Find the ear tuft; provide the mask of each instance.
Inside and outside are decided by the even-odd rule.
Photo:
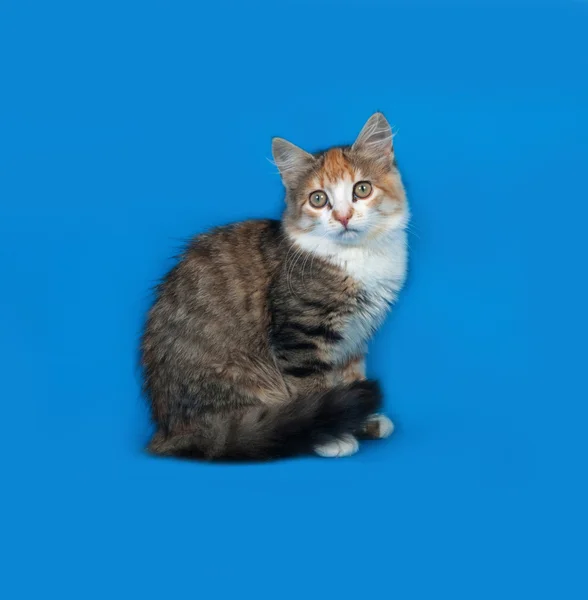
[[[393,152],[392,139],[393,137],[391,128],[388,122],[382,113],[378,112],[370,117],[362,129],[352,147],[355,150],[377,160],[382,159],[391,160]]]
[[[276,137],[272,139],[272,153],[274,161],[279,170],[285,186],[290,187],[295,184],[299,176],[305,172],[311,166],[315,159],[313,156],[290,142],[282,138]]]

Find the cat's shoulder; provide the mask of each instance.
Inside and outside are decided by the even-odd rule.
[[[280,221],[271,219],[252,219],[215,227],[194,236],[188,243],[182,255],[183,262],[205,265],[215,265],[233,263],[243,263],[269,260],[273,262],[280,253],[284,238]]]
[[[268,219],[251,219],[214,227],[193,236],[188,243],[187,249],[189,250],[214,245],[232,243],[242,240],[265,238],[271,239],[282,237],[282,229],[280,220]]]

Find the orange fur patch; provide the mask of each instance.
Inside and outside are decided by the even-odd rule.
[[[363,357],[353,359],[342,369],[341,374],[344,383],[349,384],[358,381],[365,380],[365,375],[363,371],[364,366]]]
[[[344,156],[342,149],[338,148],[334,148],[326,152],[321,177],[321,184],[324,185],[323,177],[331,182],[335,182],[349,175],[353,178],[353,168]]]

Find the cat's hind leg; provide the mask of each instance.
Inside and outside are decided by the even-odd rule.
[[[148,452],[154,455],[163,456],[173,456],[182,458],[199,458],[203,459],[207,458],[207,454],[202,448],[200,436],[195,432],[185,432],[166,435],[159,431],[154,434],[147,448]]]

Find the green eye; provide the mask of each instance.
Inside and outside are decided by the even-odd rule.
[[[368,181],[363,181],[355,184],[353,191],[354,196],[357,198],[364,199],[370,196],[372,192],[372,186]]]
[[[328,201],[328,198],[325,192],[321,190],[318,190],[311,193],[309,197],[309,202],[312,207],[317,208],[321,208],[325,207]]]

